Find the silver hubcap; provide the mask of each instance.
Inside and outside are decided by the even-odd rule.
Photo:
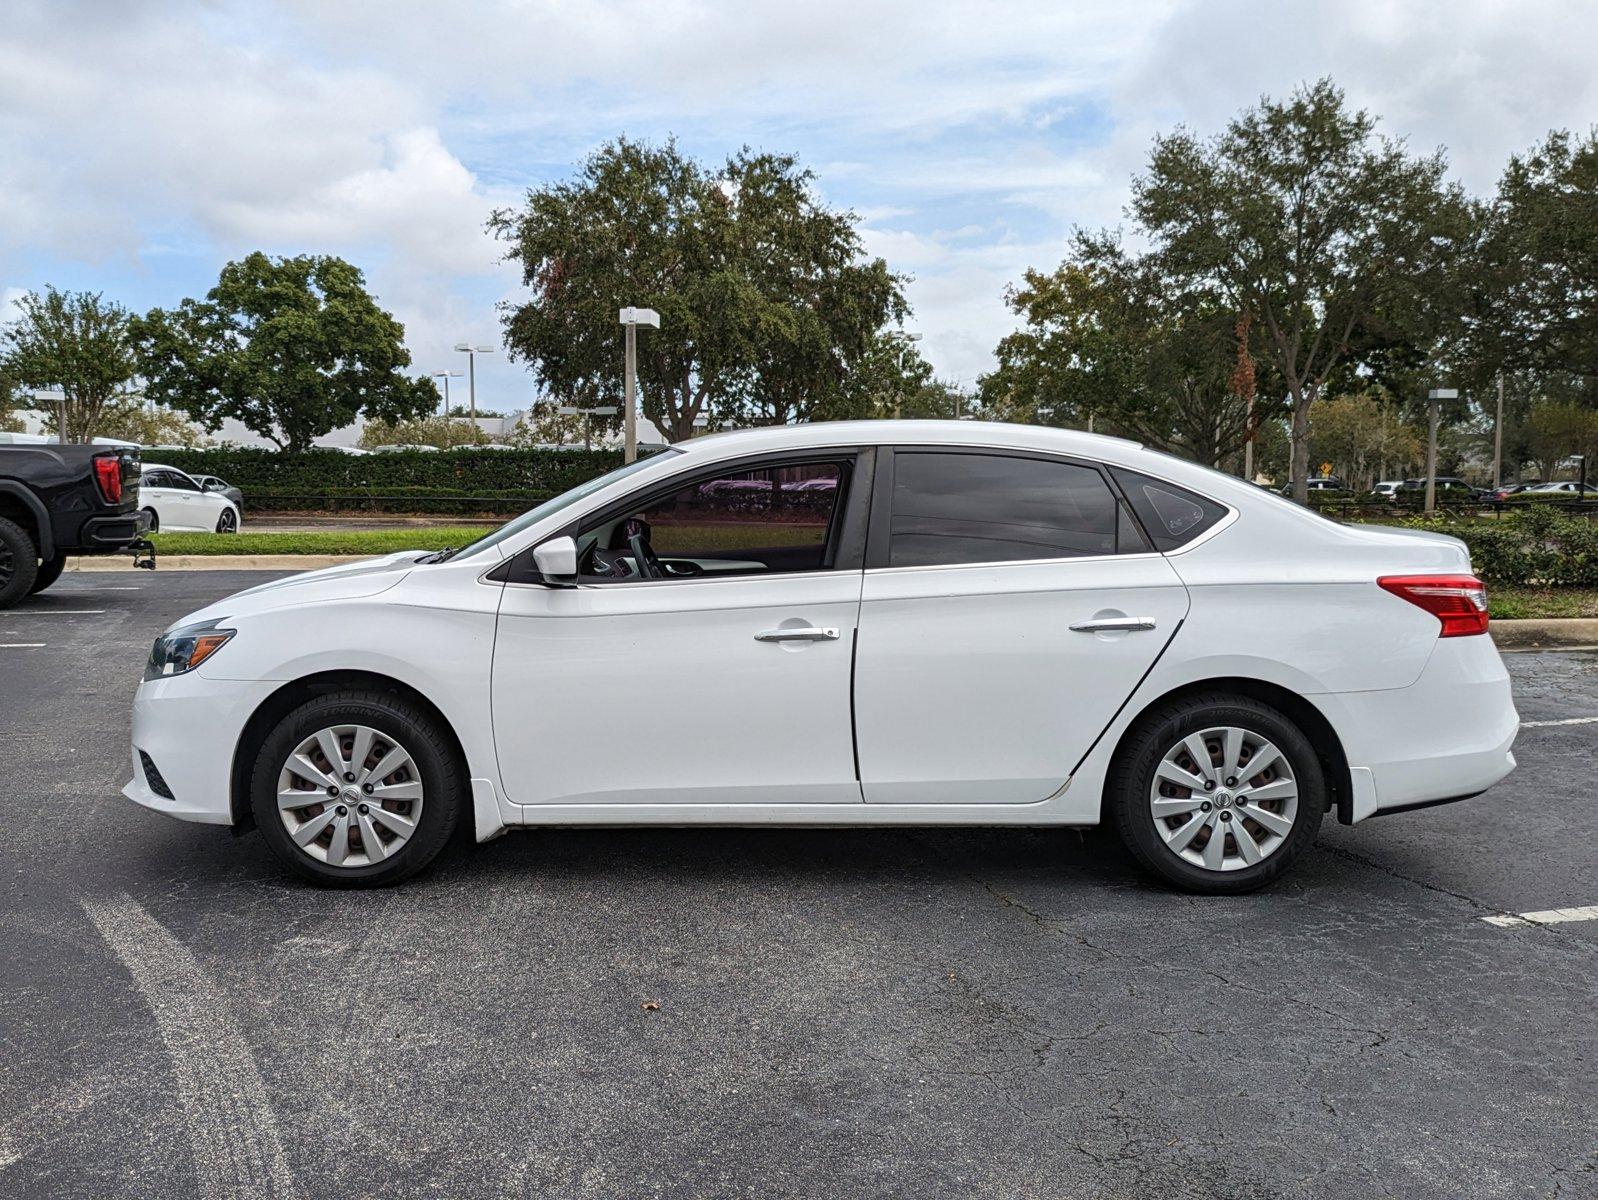
[[[279,815],[291,839],[309,856],[330,866],[353,868],[380,863],[401,850],[417,828],[423,804],[423,787],[418,769],[409,752],[386,734],[363,725],[341,725],[323,729],[304,740],[286,759],[278,778]]]
[[[1189,735],[1172,746],[1160,760],[1150,792],[1150,809],[1156,831],[1171,850],[1193,865],[1213,871],[1233,871],[1257,864],[1280,848],[1293,828],[1298,806],[1298,791],[1291,764],[1278,748],[1258,733],[1234,727],[1215,727]]]

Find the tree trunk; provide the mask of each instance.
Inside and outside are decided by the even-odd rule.
[[[1302,392],[1295,386],[1292,390],[1294,400],[1291,430],[1290,475],[1293,499],[1300,504],[1307,504],[1309,410],[1314,394]]]

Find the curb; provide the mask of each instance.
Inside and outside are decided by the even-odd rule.
[[[383,555],[263,555],[170,555],[157,557],[157,570],[264,570],[302,572],[353,562],[366,561]],[[104,572],[133,572],[131,558],[120,556],[71,557],[65,571]]]
[[[1488,628],[1498,648],[1505,650],[1565,649],[1572,648],[1598,648],[1598,618],[1566,618],[1562,619],[1535,619],[1493,620]]]

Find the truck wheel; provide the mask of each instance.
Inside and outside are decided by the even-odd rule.
[[[37,571],[38,549],[28,532],[12,521],[0,517],[0,609],[9,608],[29,595],[33,588]]]
[[[64,570],[66,559],[65,554],[59,554],[52,558],[41,561],[38,566],[35,579],[29,594],[36,594],[45,590],[58,580]]]

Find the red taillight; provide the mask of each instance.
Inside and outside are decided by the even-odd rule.
[[[121,502],[123,494],[121,462],[119,456],[100,456],[93,459],[96,482],[103,498],[109,504],[117,504]]]
[[[1376,580],[1380,587],[1432,613],[1441,623],[1440,637],[1456,637],[1487,633],[1489,620],[1486,593],[1484,583],[1473,575],[1453,575],[1386,576]]]

